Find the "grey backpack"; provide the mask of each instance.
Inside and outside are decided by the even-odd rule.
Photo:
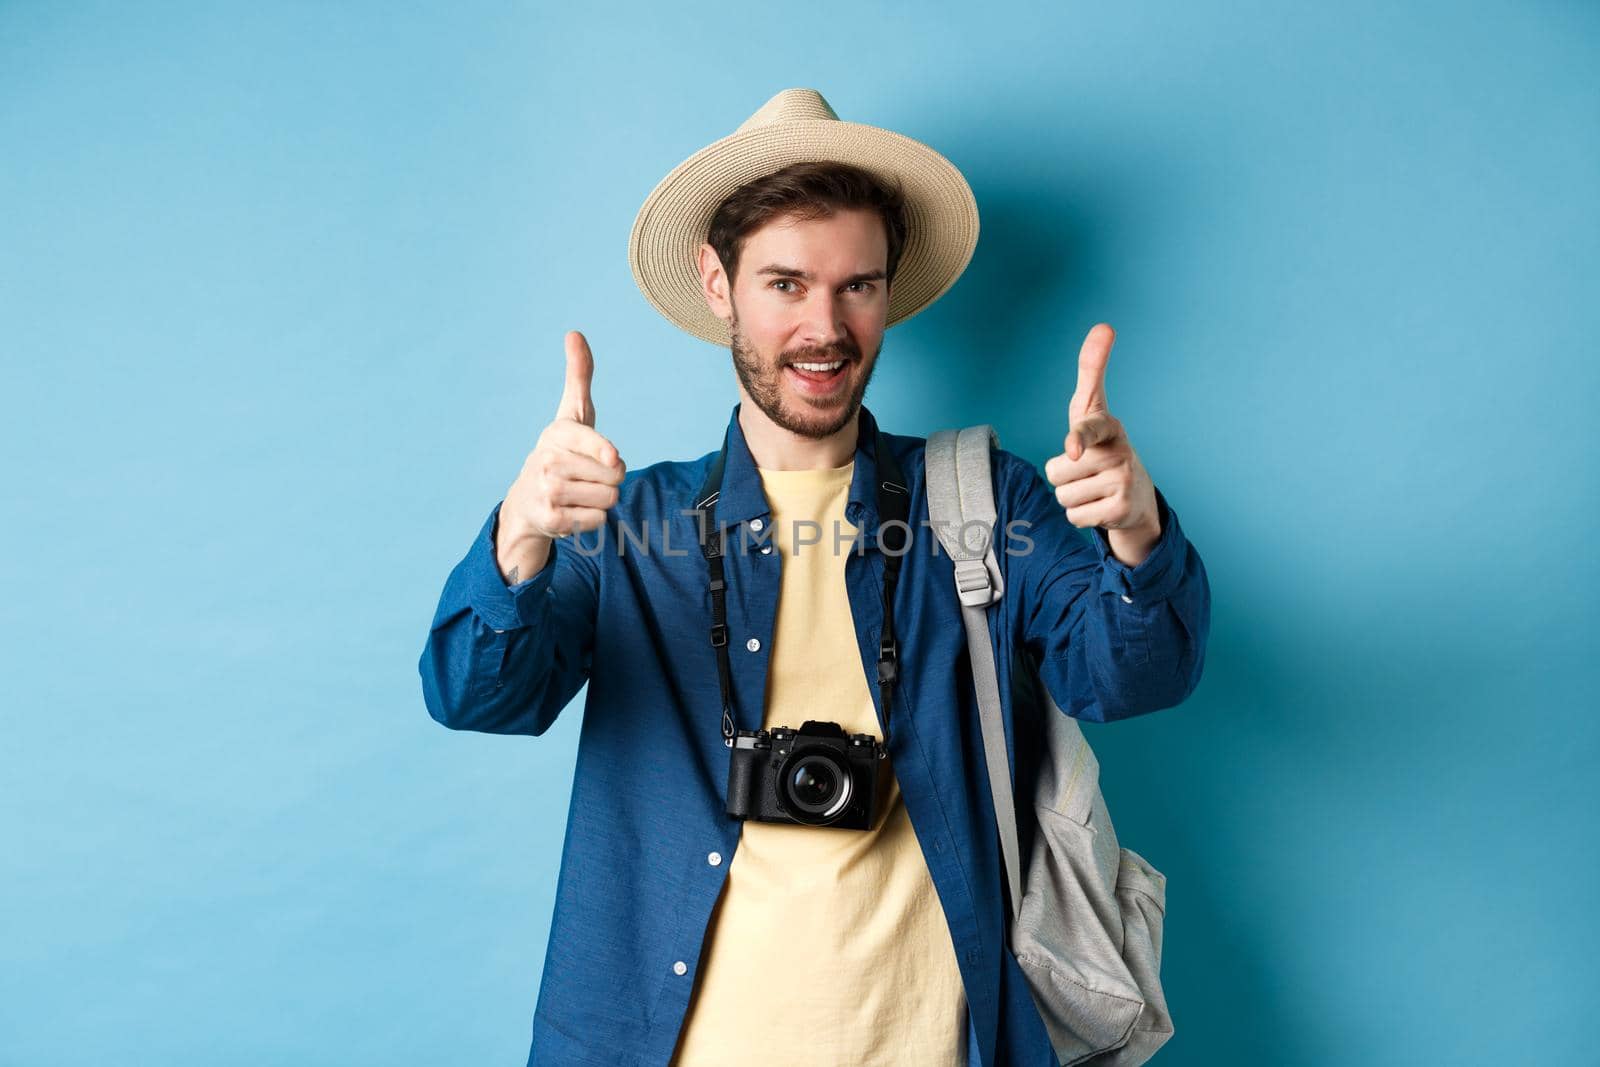
[[[930,523],[953,562],[981,718],[984,746],[1011,903],[1010,948],[1027,979],[1060,1064],[1093,1067],[1131,1067],[1146,1062],[1174,1033],[1159,979],[1166,878],[1135,852],[1119,846],[1099,787],[1098,762],[1076,720],[1059,710],[1024,651],[1012,667],[1014,734],[1020,788],[1032,798],[1031,851],[1025,868],[1020,862],[1020,843],[987,610],[1003,596],[1003,582],[993,548],[995,516],[990,446],[998,447],[998,436],[989,424],[939,432],[928,437],[925,458]]]

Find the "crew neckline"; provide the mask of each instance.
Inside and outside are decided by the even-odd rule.
[[[803,482],[810,481],[821,483],[831,483],[837,481],[848,481],[853,473],[854,459],[842,467],[801,469],[796,470],[763,468],[757,467],[759,474],[765,479],[772,479]]]

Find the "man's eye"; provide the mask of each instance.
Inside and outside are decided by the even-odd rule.
[[[772,286],[791,285],[795,284],[791,279],[778,279],[771,283]],[[790,290],[779,290],[783,292],[787,292]]]
[[[851,283],[851,285],[861,287],[858,291],[865,292],[871,291],[872,283],[863,281],[859,282]]]

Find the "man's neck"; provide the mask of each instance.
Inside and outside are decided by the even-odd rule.
[[[757,467],[770,470],[803,470],[839,468],[849,463],[853,457],[857,446],[860,410],[837,432],[825,438],[817,439],[796,434],[774,423],[745,395],[740,405],[739,422],[747,445]]]

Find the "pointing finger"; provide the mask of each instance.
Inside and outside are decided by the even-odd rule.
[[[546,429],[545,434],[548,439],[560,448],[585,456],[618,472],[619,479],[625,468],[615,445],[589,425],[559,420]]]
[[[1065,453],[1073,461],[1079,460],[1088,448],[1113,441],[1123,431],[1120,421],[1106,412],[1088,415],[1074,423],[1065,441]]]

